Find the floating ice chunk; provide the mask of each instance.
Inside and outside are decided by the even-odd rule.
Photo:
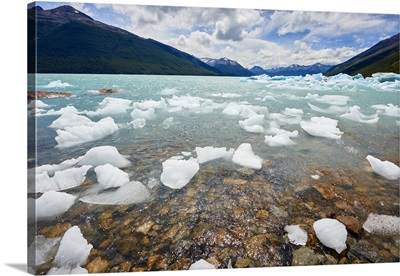
[[[363,114],[359,111],[360,107],[356,106],[352,106],[354,107],[350,107],[348,112],[344,114],[343,114],[339,117],[354,121],[364,123],[373,124],[378,122],[379,118],[377,114],[375,114],[368,116]]]
[[[232,157],[234,150],[234,149],[227,150],[226,147],[219,148],[215,148],[212,146],[201,148],[203,147],[196,147],[195,149],[197,156],[197,162],[200,164],[213,160],[222,158],[227,161],[230,161]]]
[[[282,113],[286,115],[293,116],[300,116],[304,114],[303,110],[301,109],[292,108],[288,108],[286,107],[284,111]]]
[[[134,108],[142,110],[147,110],[151,108],[156,109],[167,109],[168,107],[168,106],[165,99],[161,97],[160,101],[148,100],[140,102],[134,102],[133,105]]]
[[[70,274],[74,272],[87,273],[87,270],[82,268],[85,264],[93,246],[87,242],[87,241],[83,236],[78,226],[74,226],[67,230],[62,238],[56,255],[53,262],[53,266],[47,274]]]
[[[389,161],[382,161],[370,155],[369,154],[366,158],[370,164],[374,172],[388,179],[393,180],[400,178],[400,167]]]
[[[74,158],[66,160],[59,164],[54,164],[52,165],[48,164],[42,165],[38,167],[30,169],[29,172],[35,173],[37,174],[42,173],[45,171],[47,171],[49,176],[54,176],[55,171],[59,171],[67,169],[72,167],[77,164],[79,160]]]
[[[160,95],[175,95],[173,94],[177,93],[177,89],[175,88],[165,88],[158,93]]]
[[[216,93],[211,95],[214,97],[230,98],[237,98],[242,97],[242,95],[234,93]]]
[[[371,213],[368,216],[367,220],[363,223],[363,228],[370,233],[374,234],[383,235],[396,235],[400,234],[400,218],[395,216],[384,215],[380,215]]]
[[[276,99],[272,96],[268,95],[264,97],[261,101],[276,101]]]
[[[267,107],[257,106],[248,105],[244,103],[239,103],[241,104],[235,103],[231,103],[224,107],[224,108],[222,112],[224,114],[234,116],[238,115],[244,118],[248,118],[261,114],[268,115],[268,109]]]
[[[337,120],[332,119],[324,117],[312,117],[310,122],[302,121],[300,122],[300,126],[308,133],[313,136],[317,136],[322,137],[334,139],[340,139],[343,132],[340,131],[337,127]]]
[[[334,105],[332,105],[325,109],[321,108],[318,107],[309,103],[308,104],[312,110],[322,113],[329,114],[336,114],[340,113],[347,112],[349,108],[347,106],[343,107],[338,106]]]
[[[298,135],[298,131],[296,130],[292,131],[292,132],[281,129],[280,128],[278,124],[274,121],[271,121],[270,124],[269,128],[267,129],[267,133],[269,134],[276,135],[280,134],[284,134],[289,137],[297,137]]]
[[[40,197],[36,201],[36,219],[41,220],[49,218],[60,215],[67,211],[74,203],[76,199],[76,196],[71,195],[67,193],[61,192],[51,191],[47,191]]]
[[[49,127],[54,128],[61,129],[65,129],[66,127],[79,126],[93,126],[95,123],[93,121],[86,117],[75,113],[64,113],[52,123]]]
[[[250,107],[252,106],[243,106],[239,115],[244,118],[250,118],[258,115],[256,111],[252,108]]]
[[[297,225],[288,225],[284,227],[284,229],[288,234],[289,241],[293,244],[298,245],[306,245],[306,244],[308,237],[307,232],[299,226]]]
[[[165,130],[166,129],[170,128],[173,124],[174,119],[173,117],[169,117],[167,118],[163,121],[162,126]]]
[[[37,235],[32,243],[29,247],[28,250],[29,254],[28,255],[30,259],[27,264],[33,264],[37,266],[41,265],[53,259],[57,252],[61,237],[51,238],[46,238],[42,235]]]
[[[109,97],[105,97],[103,101],[99,103],[99,108],[94,111],[88,111],[85,113],[89,116],[95,116],[104,115],[117,114],[124,113],[129,109],[132,102],[131,100]]]
[[[59,110],[55,111],[52,109],[41,115],[61,115],[67,113],[72,113],[79,114],[79,111],[73,106],[68,106],[64,107]]]
[[[28,109],[33,109],[37,108],[40,109],[44,108],[49,107],[49,105],[44,103],[40,100],[31,100],[27,106]]]
[[[210,263],[203,259],[201,259],[192,264],[189,268],[189,270],[194,270],[211,269],[216,269],[214,265]]]
[[[97,177],[97,180],[102,189],[105,189],[119,187],[123,185],[124,184],[129,182],[129,175],[125,172],[114,166],[109,164],[103,164],[105,165],[100,165],[98,166],[94,169]]]
[[[173,189],[179,189],[183,187],[190,182],[190,181],[199,170],[199,164],[196,160],[192,159],[186,160],[178,160],[168,159],[162,163],[163,170],[160,177],[161,182],[165,185]]]
[[[56,81],[52,81],[48,84],[43,87],[50,88],[55,88],[68,87],[73,86],[66,82],[63,83],[61,80],[54,80]]]
[[[400,117],[400,109],[396,104],[396,106],[392,104],[387,104],[389,105],[376,105],[370,106],[375,109],[382,110],[385,112],[381,114],[383,114],[388,116],[399,117]]]
[[[282,114],[280,113],[273,113],[269,116],[279,124],[281,125],[288,124],[298,124],[301,122],[302,118],[300,115],[294,115],[296,116]]]
[[[138,119],[135,119],[128,124],[128,125],[132,125],[134,129],[143,128],[146,124],[146,119],[140,118],[136,118]]]
[[[182,152],[181,152],[184,157],[188,157],[192,155],[192,154],[193,153],[184,151]]]
[[[264,115],[255,115],[247,119],[239,121],[239,125],[244,129],[249,132],[259,133],[263,133],[264,131],[263,122],[264,124]]]
[[[315,180],[321,179],[319,178],[321,177],[317,174],[313,175],[311,175],[311,178]]]
[[[100,165],[109,164],[119,168],[127,167],[131,162],[118,152],[117,148],[113,146],[98,146],[100,147],[95,147],[87,151],[85,155],[79,160],[78,165],[91,165],[95,167]]]
[[[155,115],[155,111],[154,108],[150,108],[144,111],[140,109],[134,109],[131,113],[131,117],[134,119],[142,118],[143,119],[154,119]]]
[[[334,105],[338,105],[340,106],[347,105],[347,101],[351,98],[349,96],[337,95],[326,95],[320,96],[317,94],[310,94],[309,92],[305,98],[306,99],[308,99],[313,100],[318,102],[323,103]]]
[[[60,191],[69,189],[78,186],[82,184],[86,177],[87,172],[92,166],[88,165],[84,165],[84,166],[76,168],[71,168],[64,170],[55,172],[53,177],[49,177],[47,170],[42,173],[36,174],[36,187],[30,187],[35,190],[29,192],[43,193],[49,191]]]
[[[232,158],[232,162],[241,166],[253,169],[261,169],[263,159],[258,156],[254,154],[251,144],[247,143],[242,143],[237,149],[234,153]]]
[[[336,250],[339,254],[348,247],[346,245],[347,235],[347,231],[345,227],[342,223],[335,219],[324,218],[314,222],[313,227],[315,231],[317,237],[323,245]]]
[[[92,204],[107,205],[117,205],[138,204],[146,201],[150,198],[150,194],[147,188],[140,182],[136,181],[132,181],[124,184],[116,190],[100,192],[100,193],[83,196],[80,200],[86,203]]]
[[[84,143],[101,139],[113,133],[118,130],[118,126],[116,125],[114,121],[111,117],[107,117],[100,120],[92,125],[85,125],[65,127],[65,130],[56,129],[57,135],[55,139],[57,143],[56,148],[65,148],[74,146],[79,145]]]
[[[277,134],[273,136],[266,135],[265,138],[265,143],[269,146],[274,147],[283,146],[287,146],[297,144],[293,141],[289,139],[291,138],[285,133],[280,133],[282,134]]]

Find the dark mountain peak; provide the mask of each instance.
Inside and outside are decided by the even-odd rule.
[[[237,62],[233,60],[231,60],[225,57],[218,59],[204,57],[200,59],[202,61],[210,66],[214,67],[223,73],[223,74],[235,76],[249,76],[254,75],[250,71],[246,69]]]
[[[38,6],[34,6],[28,9],[31,10],[39,10],[39,11],[44,9],[42,7],[37,5]]]

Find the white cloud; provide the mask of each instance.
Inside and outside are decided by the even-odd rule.
[[[84,5],[86,4],[82,3],[70,3],[70,7],[71,6],[77,10],[82,12],[89,16],[93,17],[95,14],[91,9]]]

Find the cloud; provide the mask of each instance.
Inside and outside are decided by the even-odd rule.
[[[83,3],[70,3],[70,7],[71,6],[77,10],[82,12],[86,14],[87,15],[92,17],[96,15],[96,13],[91,10],[88,6]]]

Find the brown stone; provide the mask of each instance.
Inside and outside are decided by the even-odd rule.
[[[146,235],[150,230],[155,223],[154,221],[150,220],[146,222],[141,225],[137,228],[136,227],[136,232],[142,233]]]
[[[62,224],[57,224],[54,226],[52,226],[46,227],[40,230],[40,234],[46,237],[47,238],[52,238],[62,236],[68,229],[72,227],[73,226],[69,223],[64,223]]]
[[[211,264],[214,265],[215,268],[218,268],[220,266],[220,262],[215,258],[211,257],[212,258],[207,258],[206,261]]]
[[[111,224],[112,224],[113,220],[112,218],[108,218],[110,219],[103,220],[100,222],[100,226],[103,230],[107,230],[109,229]]]
[[[337,216],[336,219],[345,225],[348,230],[352,232],[357,234],[361,234],[363,227],[362,223],[355,217],[347,216]]]
[[[106,248],[110,245],[111,245],[113,241],[112,239],[108,239],[104,241],[99,245],[99,248]]]
[[[244,185],[248,183],[248,181],[244,179],[236,179],[230,178],[226,178],[223,180],[223,184],[232,185]]]
[[[98,257],[96,258],[85,266],[89,273],[104,273],[108,271],[108,269],[109,261],[105,260],[100,257]]]
[[[33,100],[41,98],[55,98],[64,97],[68,97],[72,96],[72,94],[67,92],[57,92],[51,91],[53,92],[45,91],[28,91],[27,96],[28,100]]]
[[[267,211],[263,209],[264,210],[260,210],[256,213],[256,217],[259,219],[266,219],[270,216],[269,215]]]
[[[104,89],[100,89],[99,92],[101,94],[112,94],[120,92],[116,89],[106,88],[102,88]]]
[[[252,260],[245,258],[241,258],[239,259],[238,259],[234,265],[234,268],[247,268],[252,266],[253,262]]]
[[[168,267],[168,262],[167,258],[163,257],[162,255],[158,254],[159,255],[150,256],[147,263],[148,270],[166,270]]]
[[[119,266],[118,271],[121,272],[129,272],[131,268],[132,264],[133,263],[129,261],[126,261],[122,262]]]

